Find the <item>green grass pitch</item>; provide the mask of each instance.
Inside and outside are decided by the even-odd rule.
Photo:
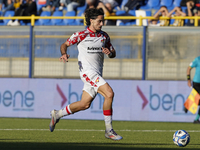
[[[160,150],[169,149],[180,149],[173,142],[172,137],[174,132],[179,129],[183,129],[189,132],[191,138],[190,142],[186,147],[182,148],[186,150],[191,149],[200,149],[200,124],[186,123],[176,123],[154,122],[137,122],[117,121],[113,121],[113,126],[117,133],[123,136],[123,140],[119,141],[113,141],[104,137],[104,121],[75,120],[67,120],[63,119],[58,123],[54,132],[50,132],[48,128],[49,123],[51,119],[29,119],[7,118],[0,118],[0,150],[126,150],[139,149],[137,150],[154,149]]]

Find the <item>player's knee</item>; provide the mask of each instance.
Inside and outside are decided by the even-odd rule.
[[[114,92],[113,91],[109,91],[108,93],[107,91],[106,97],[110,99],[113,99],[114,95]]]

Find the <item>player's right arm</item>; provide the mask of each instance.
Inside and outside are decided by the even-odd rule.
[[[70,45],[68,41],[67,41],[63,43],[60,48],[61,55],[62,55],[59,60],[64,62],[68,62],[68,58],[71,56],[67,54],[67,49]]]
[[[77,43],[80,41],[79,36],[79,32],[75,32],[77,33],[74,33],[71,37],[66,40],[67,41],[63,43],[60,48],[61,54],[62,55],[59,60],[64,62],[68,62],[68,58],[71,56],[67,54],[67,49],[68,47]]]

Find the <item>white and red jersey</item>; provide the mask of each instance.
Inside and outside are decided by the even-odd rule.
[[[96,72],[102,75],[103,66],[104,58],[104,53],[102,53],[102,47],[105,47],[109,49],[110,50],[114,49],[113,48],[112,44],[110,43],[110,39],[107,33],[103,31],[98,32],[100,33],[95,33],[88,28],[83,31],[74,33],[68,40],[67,38],[68,43],[71,45],[77,44],[78,49],[79,53],[78,58],[79,70],[82,71],[87,71],[91,70]]]

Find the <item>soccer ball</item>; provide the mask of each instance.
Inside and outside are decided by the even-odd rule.
[[[177,146],[181,147],[185,147],[190,141],[190,135],[184,130],[179,130],[175,132],[173,136],[173,141]]]

